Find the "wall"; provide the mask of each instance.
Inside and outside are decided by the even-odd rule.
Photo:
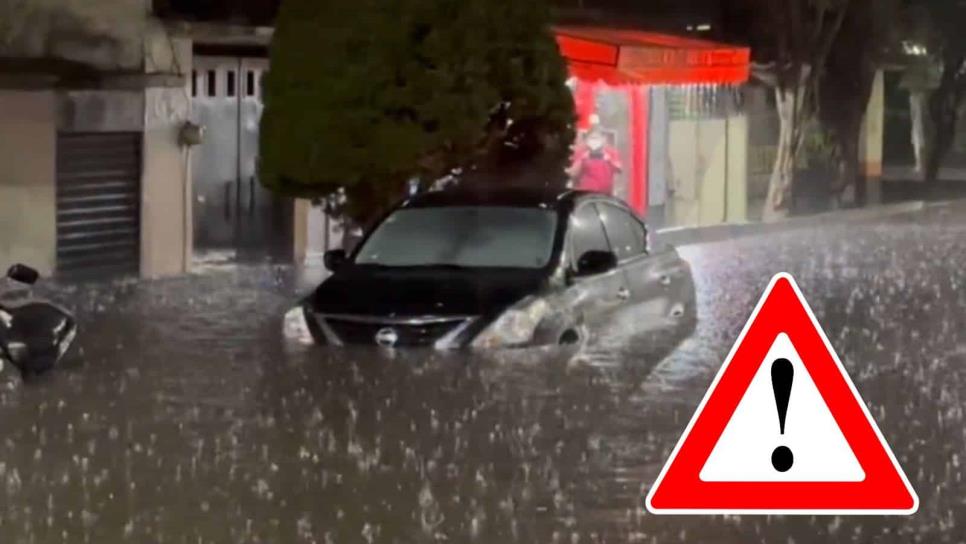
[[[141,276],[150,278],[178,274],[186,271],[184,254],[190,255],[191,236],[185,236],[185,225],[191,225],[190,208],[184,204],[190,200],[190,174],[186,169],[187,151],[179,145],[178,136],[181,125],[188,115],[189,107],[187,98],[180,89],[151,88],[145,91],[145,129],[143,139],[142,203],[141,220]]]
[[[669,125],[667,182],[669,194],[667,216],[668,226],[685,226],[698,224],[699,212],[699,184],[704,172],[705,166],[701,162],[696,160],[696,154],[699,120],[672,120]]]
[[[668,108],[667,87],[663,86],[653,86],[651,90],[651,111],[648,144],[648,199],[649,207],[647,215],[647,221],[650,229],[662,228],[666,222],[666,206],[668,198],[668,152],[670,113]]]
[[[698,217],[691,219],[692,224],[707,225],[727,222],[725,206],[728,199],[727,184],[728,164],[729,160],[728,130],[727,122],[722,119],[698,120],[695,144],[697,155],[695,162],[703,167],[697,178]]]
[[[322,207],[313,205],[310,200],[298,199],[295,201],[294,242],[294,260],[297,265],[318,266],[322,264],[324,254],[328,249],[342,248],[342,231],[340,225],[335,221],[326,221],[326,215]],[[329,233],[325,233],[327,226]]]
[[[696,119],[675,119],[670,122],[668,152],[668,184],[670,195],[667,216],[667,225],[672,227],[710,225],[728,222],[744,222],[747,218],[747,118],[742,115],[734,115],[728,118]]]
[[[142,132],[144,122],[144,97],[142,92],[130,90],[84,90],[80,91],[65,91],[58,93],[56,106],[57,110],[57,129],[62,132]]]
[[[4,230],[0,235],[0,261],[5,261],[7,253],[37,264],[47,272],[55,267],[56,243],[55,180],[56,131],[143,131],[141,270],[145,277],[157,277],[185,272],[191,241],[183,226],[191,224],[190,207],[186,205],[186,195],[190,195],[190,172],[185,171],[186,153],[178,142],[179,130],[191,111],[186,87],[173,87],[149,87],[144,90],[103,90],[54,92],[26,94],[4,93],[0,108],[0,164],[13,164],[14,172],[0,176],[0,220]],[[0,56],[63,59],[83,63],[106,73],[186,75],[191,69],[191,41],[171,36],[160,22],[150,17],[150,0],[1,0],[0,5]],[[43,105],[25,97],[44,96]],[[36,161],[22,161],[23,156],[39,157]],[[17,231],[27,232],[14,237],[5,234]],[[44,143],[37,142],[42,127]]]
[[[190,117],[191,103],[187,84],[181,87],[149,88],[144,91],[144,114],[141,238],[141,276],[152,278],[181,274],[189,270],[192,252],[191,179],[189,151],[180,145],[179,136],[182,126]],[[168,40],[162,27],[150,28],[146,42],[146,70],[154,72],[190,73],[192,60],[191,41],[184,39]]]
[[[747,115],[733,115],[727,119],[728,154],[727,173],[728,192],[725,212],[728,222],[743,222],[748,220],[749,210],[748,172],[749,122]]]
[[[53,273],[56,257],[56,213],[55,162],[56,132],[55,97],[53,92],[0,91],[0,163],[4,169],[0,176],[0,269],[5,270],[13,262],[23,262],[36,268],[46,275]]]
[[[768,187],[777,154],[777,143],[779,135],[780,123],[772,97],[775,91],[762,85],[750,84],[745,87],[743,94],[748,130],[748,198],[755,214],[759,216],[767,195]]]
[[[302,263],[306,262],[313,233],[310,229],[310,218],[312,207],[311,201],[303,199],[295,199],[293,204],[294,208],[293,217],[293,260],[297,263]]]
[[[306,232],[305,236],[304,261],[298,261],[312,266],[321,263],[325,251],[342,247],[342,237],[343,233],[340,222],[333,220],[327,220],[323,208],[319,206],[312,206],[307,209],[307,216],[305,222]],[[296,235],[300,234],[297,229]],[[328,233],[325,232],[328,227]]]
[[[874,79],[869,103],[866,112],[861,134],[859,151],[860,173],[864,178],[866,183],[866,199],[868,203],[876,203],[881,202],[881,181],[883,173],[883,160],[885,109],[885,85],[883,72],[879,70]]]
[[[0,4],[0,56],[63,59],[80,62],[105,70],[139,70],[143,65],[143,39],[151,0],[3,0]]]

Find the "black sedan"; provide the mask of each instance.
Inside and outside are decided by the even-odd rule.
[[[368,232],[351,256],[340,250],[328,252],[324,260],[332,275],[285,317],[286,337],[327,345],[375,345],[385,347],[504,348],[581,343],[600,332],[617,327],[678,335],[691,333],[695,323],[695,296],[690,267],[671,246],[658,250],[649,247],[646,225],[622,202],[602,195],[570,191],[507,190],[480,192],[457,190],[427,193],[403,202]]]

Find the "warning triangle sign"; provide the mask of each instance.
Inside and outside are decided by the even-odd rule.
[[[913,514],[917,509],[919,500],[792,277],[781,273],[772,280],[646,498],[647,510],[657,514]]]

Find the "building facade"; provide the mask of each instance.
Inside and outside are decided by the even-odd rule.
[[[305,255],[309,203],[276,198],[265,192],[257,181],[256,164],[261,98],[261,77],[265,70],[272,28],[184,21],[172,17],[148,0],[27,0],[0,4],[0,157],[7,166],[0,180],[0,266],[24,261],[47,273],[71,277],[123,274],[159,277],[187,272],[198,259],[214,254],[230,258],[291,260]]]
[[[747,157],[748,125],[741,98],[743,87],[750,77],[750,50],[705,40],[658,33],[585,26],[564,26],[556,29],[558,43],[569,67],[578,117],[577,163],[587,134],[604,133],[609,144],[608,157],[614,157],[616,181],[609,192],[625,200],[654,226],[694,226],[743,221],[747,219]]]
[[[184,90],[184,76],[191,68],[190,42],[169,34],[160,22],[151,16],[150,4],[142,0],[37,0],[3,4],[0,50],[0,157],[8,167],[0,179],[0,266],[21,261],[35,266],[45,273],[74,274],[112,272],[162,276],[184,271],[191,241],[171,224],[191,221],[185,205],[191,178],[185,167],[186,151],[178,142],[178,133],[190,114],[190,101]]]
[[[122,274],[159,277],[189,272],[194,264],[207,259],[297,262],[316,259],[343,240],[339,225],[307,201],[278,198],[263,189],[257,178],[258,136],[262,105],[262,78],[268,70],[268,49],[273,32],[270,24],[275,2],[267,0],[263,20],[238,24],[187,20],[174,0],[26,0],[0,3],[0,159],[6,168],[0,178],[0,267],[23,261],[45,272],[68,276]],[[745,48],[663,34],[581,26],[557,27],[558,45],[569,64],[580,133],[571,170],[575,186],[595,182],[626,201],[657,226],[694,226],[747,220],[757,206],[770,167],[773,120],[767,117],[768,102],[749,90],[749,51]],[[881,104],[878,116],[869,118],[862,162],[872,176],[881,170]],[[584,168],[583,158],[597,159],[597,152],[586,145],[593,134],[602,136],[609,164]],[[596,181],[581,180],[585,171],[597,171]]]

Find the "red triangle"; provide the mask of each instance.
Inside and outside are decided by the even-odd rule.
[[[645,500],[648,511],[657,514],[912,514],[918,509],[918,498],[898,464],[792,277],[780,273],[773,279]],[[857,482],[707,482],[700,479],[699,474],[774,342],[780,333],[787,334],[865,474],[865,480]]]

